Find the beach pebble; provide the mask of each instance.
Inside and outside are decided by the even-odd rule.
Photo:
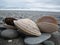
[[[33,44],[34,45],[44,45],[42,44]],[[32,44],[28,44],[28,45],[32,45]]]
[[[3,19],[4,19],[1,15],[0,17],[0,24],[3,24]]]
[[[7,28],[3,27],[0,27],[0,30],[5,30]]]
[[[1,36],[7,38],[16,38],[18,36],[18,32],[15,30],[8,29],[6,30],[5,30],[1,32]]]
[[[7,28],[1,27],[0,28],[0,35],[2,31],[6,29]]]
[[[5,29],[4,24],[0,24],[0,30],[5,30],[6,28]]]
[[[30,45],[37,45],[38,43],[38,45],[44,41],[50,38],[51,36],[51,35],[46,33],[42,33],[42,35],[38,37],[26,37],[24,40],[25,44]]]
[[[39,27],[41,32],[45,32],[50,33],[55,32],[59,30],[59,26],[55,24],[46,22],[42,22],[38,24],[38,28]]]
[[[54,45],[56,44],[52,41],[44,41],[43,44],[46,45]]]
[[[7,40],[0,38],[0,45],[24,45],[24,43],[23,38],[19,37],[20,38],[11,39]]]
[[[5,30],[7,28],[1,27],[0,28],[0,38],[1,36],[1,32]]]
[[[1,37],[1,32],[6,29],[1,23],[0,25],[0,35]]]

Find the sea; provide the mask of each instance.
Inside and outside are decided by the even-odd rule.
[[[55,16],[59,21],[60,17],[60,12],[50,11],[39,11],[27,10],[0,10],[0,17],[4,17],[2,18],[9,17],[19,18],[17,19],[22,18],[29,18],[35,21],[39,18],[43,16],[49,16],[47,15],[51,16]]]

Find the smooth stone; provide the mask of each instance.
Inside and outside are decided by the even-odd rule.
[[[3,24],[3,20],[4,18],[0,16],[0,24]]]
[[[46,45],[54,45],[56,44],[52,41],[44,41],[43,44]]]
[[[1,36],[7,38],[16,38],[18,36],[18,32],[15,30],[8,29],[6,30],[5,30],[1,32]]]
[[[1,37],[1,32],[5,30],[7,28],[1,27],[0,28],[0,35]]]
[[[42,35],[38,37],[26,37],[24,40],[25,44],[34,45],[35,43],[35,45],[39,44],[48,39],[52,36],[51,35],[47,33],[42,33]]]
[[[4,24],[0,24],[0,27],[6,28],[4,26]]]
[[[0,27],[0,30],[5,30],[7,28],[3,27]]]
[[[0,35],[1,37],[1,32],[6,29],[3,25],[4,24],[0,24]]]
[[[30,45],[44,45],[42,44],[27,44]]]
[[[54,41],[55,43],[55,45],[60,45],[60,32],[58,31],[57,31],[53,33],[52,32],[50,40]]]
[[[24,45],[24,43],[23,38],[19,37],[19,38],[7,40],[3,39],[0,38],[0,45]]]

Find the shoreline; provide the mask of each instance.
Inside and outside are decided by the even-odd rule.
[[[3,10],[4,11],[8,11],[6,10],[11,11],[38,11],[49,12],[60,12],[60,10],[46,10],[34,9],[0,9],[0,11]]]

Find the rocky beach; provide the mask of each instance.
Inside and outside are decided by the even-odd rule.
[[[13,17],[17,19],[19,19],[23,18],[21,19],[28,18],[36,22],[37,19],[43,16],[49,16],[47,15],[52,16],[53,16],[57,18],[59,24],[60,18],[60,12],[55,12],[43,11],[31,11],[19,10],[0,10],[0,24],[2,24],[3,24],[2,20],[6,17]],[[22,37],[19,38],[6,40],[7,39],[4,39],[0,38],[0,45],[25,45]],[[60,45],[60,32],[55,32],[50,35],[52,35],[50,39],[48,39],[52,41],[56,44],[54,45]],[[0,26],[1,28],[1,25]],[[8,32],[8,31],[7,30],[7,32]],[[13,34],[14,34],[14,33],[13,32]],[[12,34],[11,33],[11,35],[12,35]]]

